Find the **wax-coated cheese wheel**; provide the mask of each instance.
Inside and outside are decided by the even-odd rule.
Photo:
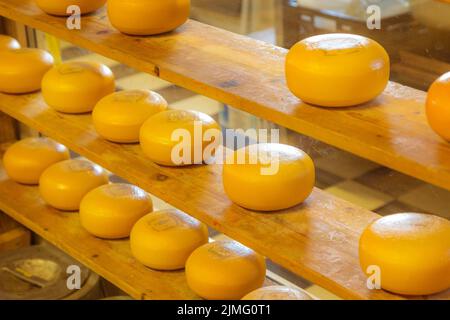
[[[139,261],[148,267],[159,270],[174,270],[184,268],[186,261],[192,252],[202,245],[208,243],[208,230],[206,225],[182,212],[175,209],[169,209],[155,212],[147,215],[139,220],[135,225],[132,230],[130,238],[130,245],[133,256]]]
[[[312,297],[305,292],[301,290],[285,286],[273,285],[275,286],[269,286],[257,289],[251,292],[242,298],[242,300],[313,300]]]
[[[401,213],[380,218],[367,227],[360,238],[359,249],[359,254],[362,270],[374,279],[379,278],[382,288],[394,293],[408,295],[427,295],[439,292],[450,288],[450,221],[443,218],[431,215],[414,213]],[[374,274],[378,269],[380,274]]]
[[[17,40],[9,36],[0,34],[0,50],[9,50],[22,48],[21,47],[19,43]]]
[[[207,140],[205,134],[211,130],[220,133],[220,127],[213,118],[201,112],[185,110],[168,110],[156,114],[148,119],[141,128],[140,133],[140,143],[144,153],[153,161],[158,164],[170,166],[178,166],[194,164],[199,164],[210,159],[209,155],[213,156],[215,152],[210,152],[210,145],[214,145],[216,140]]]
[[[81,12],[79,13],[84,14],[89,13],[95,11],[101,7],[105,4],[107,0],[35,0],[36,4],[45,12],[52,15],[63,16],[67,16],[73,14],[73,12],[67,10],[69,7],[74,5],[79,7]]]
[[[211,300],[238,300],[250,292],[262,286],[265,280],[266,267],[264,258],[250,249],[234,241],[217,241],[202,246],[195,250],[188,259],[186,265],[186,276],[189,287],[197,294],[203,298]]]
[[[71,211],[79,210],[81,200],[88,192],[95,188],[108,183],[108,175],[101,167],[86,160],[78,159],[73,159],[56,163],[45,170],[40,177],[39,186],[39,190],[42,197],[49,205],[60,210]]]
[[[134,224],[141,218],[153,210],[153,206],[151,198],[145,191],[133,185],[121,183],[115,183],[98,187],[89,192],[82,200],[80,206],[80,220],[83,227],[91,234],[101,238],[112,239],[118,239],[128,237]]]
[[[238,150],[228,157],[223,169],[223,181],[225,192],[233,202],[245,208],[260,211],[272,211],[284,209],[294,206],[304,201],[312,192],[315,181],[315,168],[312,160],[306,153],[299,149],[291,146],[280,144],[267,143],[263,144],[252,145]]]
[[[42,81],[42,92],[45,102],[55,110],[66,113],[85,113],[91,111],[99,100],[115,91],[115,83],[112,71],[105,65],[93,62],[81,62],[69,62],[56,66],[46,73]]]
[[[124,33],[134,35],[153,35],[168,32],[173,30],[185,23],[189,16],[190,10],[190,0],[166,0],[162,1],[158,0],[108,0],[108,16],[111,23],[115,28]]]
[[[52,56],[47,52],[41,49],[25,48],[20,49],[8,50],[0,50],[0,91],[5,93],[18,94],[28,93],[40,90],[42,79],[47,71],[53,66],[54,60]]]
[[[323,107],[341,107],[358,105],[370,101],[382,93],[388,83],[390,72],[389,56],[383,47],[376,42],[363,36],[347,34],[325,34],[304,39],[292,47],[286,58],[286,74],[287,84],[292,93],[305,102]]]
[[[426,104],[426,113],[429,124],[434,131],[444,139],[450,142],[450,72],[448,72],[435,81],[431,86],[428,92]]]
[[[108,140],[121,143],[128,143],[139,142],[139,135],[140,129],[144,122],[151,116],[167,109],[167,102],[162,96],[155,92],[147,90],[125,90],[106,96],[98,102],[93,111],[93,123],[98,134]]]
[[[69,159],[69,152],[66,147],[48,138],[42,138],[27,138],[15,143],[6,150],[3,160],[3,165],[8,176],[14,181],[25,184],[38,184],[40,176],[48,167],[57,162]]]

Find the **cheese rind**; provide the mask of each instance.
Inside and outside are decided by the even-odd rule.
[[[431,86],[428,92],[426,104],[426,113],[429,125],[436,133],[444,139],[450,142],[450,75],[450,71],[437,79]]]
[[[15,39],[9,36],[0,34],[0,50],[5,50],[20,49],[21,47],[18,41]]]
[[[68,16],[74,13],[72,12],[67,12],[69,7],[74,5],[79,7],[82,14],[86,14],[95,11],[100,8],[105,4],[107,0],[35,0],[36,4],[45,12],[52,15],[61,16]]]
[[[310,295],[305,292],[305,291],[285,286],[275,285],[273,286],[269,286],[257,289],[244,296],[241,300],[314,300]]]

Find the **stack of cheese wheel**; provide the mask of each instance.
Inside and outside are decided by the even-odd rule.
[[[101,7],[105,4],[107,0],[35,0],[36,4],[45,12],[52,15],[63,16],[67,16],[73,14],[73,11],[68,9],[73,6],[77,6],[80,10],[80,14],[86,14],[95,11]]]
[[[93,62],[68,62],[54,67],[48,72],[47,72],[42,80],[42,92],[45,102],[54,109],[61,112],[74,114],[90,112],[99,100],[115,91],[115,83],[112,71],[106,66],[102,64]]]
[[[3,165],[8,176],[14,181],[25,184],[38,184],[41,174],[50,166],[58,162],[66,160],[70,157],[69,152],[66,147],[48,138],[36,138],[27,138],[15,143],[6,150],[3,159]]]
[[[158,113],[151,117],[145,122],[140,131],[140,143],[144,153],[153,161],[158,164],[169,166],[179,166],[195,164],[200,164],[208,161],[215,155],[215,150],[220,143],[219,139],[204,139],[209,133],[214,137],[218,137],[221,133],[219,125],[210,116],[200,112],[185,110],[169,110]]]
[[[325,34],[304,39],[292,47],[286,58],[286,74],[287,84],[292,93],[307,103],[327,107],[341,107],[358,105],[370,101],[382,93],[388,83],[390,72],[389,56],[383,47],[376,42],[363,36],[348,34]]]
[[[309,156],[298,148],[286,145],[269,143],[263,144],[251,145],[233,152],[227,159],[223,169],[223,180],[225,191],[231,200],[244,208],[260,211],[271,211],[285,209],[296,205],[304,201],[312,192],[315,181],[315,171],[313,162]]]
[[[167,103],[165,99],[157,93],[147,90],[125,90],[107,96],[100,100],[95,107],[92,114],[95,128],[98,134],[108,140],[121,143],[131,143],[138,142],[140,129],[143,124],[148,118],[157,113],[167,109]]]
[[[313,298],[308,294],[305,291],[285,286],[273,285],[275,286],[269,286],[257,289],[251,292],[242,298],[242,300],[313,300]]]
[[[440,136],[447,141],[450,142],[450,71],[440,77],[433,83],[428,92],[426,104],[426,113],[428,120],[428,122],[433,130]]]
[[[189,16],[190,10],[190,0],[166,0],[162,1],[154,0],[108,0],[108,16],[111,23],[115,28],[124,33],[134,35],[153,35],[168,32],[173,30],[185,23]]]
[[[45,170],[42,174],[39,181],[39,190],[42,197],[49,205],[60,210],[71,211],[75,211],[79,210],[81,200],[88,192],[97,187],[108,183],[108,174],[101,167],[86,160],[78,159],[73,159],[56,163]]]
[[[193,251],[202,245],[208,243],[208,229],[203,223],[176,209],[169,209],[155,212],[147,215],[139,220],[133,228],[131,233],[130,240],[131,250],[133,255],[138,261],[151,268],[159,270],[175,270],[184,268],[188,258]]]
[[[15,94],[21,94],[28,93],[40,90],[42,78],[49,69],[53,66],[54,60],[52,56],[44,50],[28,48],[14,48],[10,50],[0,50],[0,92]],[[14,41],[8,45],[15,47]]]
[[[396,294],[411,295],[427,295],[440,292],[450,288],[450,220],[431,215],[414,213],[400,213],[380,218],[370,224],[363,233],[360,239],[359,255],[362,271],[375,280],[379,280],[382,288]]]
[[[113,183],[115,184],[104,185],[92,190],[82,199],[80,207],[80,220],[83,227],[90,233],[98,237],[108,239],[118,239],[128,237],[134,224],[145,215],[153,211],[153,206],[151,198],[144,190],[132,185],[121,183]]]
[[[188,259],[186,265],[186,276],[189,287],[202,298],[213,300],[237,300],[241,298],[252,291],[262,287],[265,280],[266,267],[264,258],[250,249],[234,241],[217,241],[202,246],[195,250]]]
[[[21,47],[18,41],[15,39],[9,36],[0,34],[0,50],[5,50],[20,49]]]

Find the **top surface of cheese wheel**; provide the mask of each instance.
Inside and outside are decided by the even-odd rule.
[[[83,113],[91,111],[99,100],[115,91],[115,82],[113,73],[107,66],[99,63],[91,62],[77,61],[75,62],[69,62],[56,66],[46,73],[42,81],[42,93],[45,100],[48,105],[61,112],[72,113]]]
[[[73,14],[71,10],[68,14],[68,8],[74,5],[80,7],[80,13],[84,14],[92,12],[98,9],[104,5],[107,0],[35,0],[36,4],[44,11],[49,14],[53,15],[62,16],[67,16]]]
[[[292,47],[286,58],[286,76],[288,87],[294,94],[305,102],[326,107],[341,107],[357,105],[367,102],[378,96],[385,88],[388,82],[390,73],[389,56],[383,47],[373,40],[357,35],[335,33],[337,34],[326,34],[315,36],[302,40]]]
[[[162,96],[155,92],[148,90],[126,90],[111,94],[101,99],[96,105],[93,111],[93,122],[98,133],[105,138],[112,141],[121,142],[138,142],[140,128],[145,121],[151,116],[167,109],[167,102]]]
[[[436,133],[446,140],[450,142],[450,93],[450,71],[437,79],[431,86],[428,92],[426,104],[426,114],[430,125]]]
[[[285,209],[303,202],[312,192],[315,181],[315,170],[313,161],[306,153],[299,149],[288,145],[268,143],[270,144],[257,144],[245,147],[234,152],[227,158],[223,168],[223,180],[225,191],[232,201],[245,208],[253,210],[269,211]]]
[[[174,270],[184,268],[186,261],[191,253],[197,248],[202,245],[208,243],[208,230],[206,226],[196,219],[176,209],[169,209],[155,212],[147,215],[139,220],[134,226],[131,233],[130,240],[131,249],[134,256],[143,264],[151,268],[161,270]]]
[[[257,289],[251,292],[242,298],[242,300],[313,300],[312,297],[305,292],[301,290],[288,287],[284,286],[274,285],[276,286],[269,286]]]
[[[12,179],[20,183],[29,184],[38,184],[42,172],[51,165],[57,162],[69,159],[69,152],[66,147],[48,138],[27,138],[19,141],[10,146],[5,153],[3,160],[3,164],[8,175]]]
[[[121,32],[134,35],[153,35],[168,32],[175,29],[187,21],[190,11],[190,0],[166,0],[162,1],[148,0],[108,0],[108,16],[111,24]]]
[[[378,266],[381,270],[381,288],[400,294],[413,295],[425,295],[434,293],[450,288],[450,221],[433,215],[413,213],[400,213],[381,218],[369,225],[363,233],[360,240],[360,258],[363,272],[371,265]]]
[[[211,144],[211,141],[203,141],[204,135],[208,130],[217,130],[220,134],[220,128],[216,121],[208,115],[200,112],[188,110],[168,110],[156,114],[148,119],[141,128],[140,133],[140,140],[141,146],[145,154],[153,161],[159,164],[171,166],[182,165],[187,165],[195,163],[201,163],[205,160],[203,152],[205,148]],[[187,153],[189,157],[182,163],[177,163],[172,157],[172,151],[177,155],[180,153],[174,148],[183,142],[189,142],[186,146],[186,150],[191,150],[191,154]]]
[[[234,241],[217,241],[202,246],[195,250],[189,258],[186,264],[186,275],[188,284],[192,290],[205,299],[240,299],[245,295],[254,290],[261,287],[264,283],[266,270],[264,258],[250,249]]]
[[[34,92],[41,88],[41,82],[44,75],[53,65],[54,61],[53,57],[47,52],[41,49],[27,48],[20,48],[22,49],[6,50],[0,50],[0,91],[7,93],[17,94]]]
[[[9,36],[0,34],[0,50],[6,50],[17,49],[21,48],[21,47],[18,41],[15,39]]]

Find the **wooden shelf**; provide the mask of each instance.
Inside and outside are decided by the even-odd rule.
[[[290,93],[285,84],[284,75],[284,60],[287,50],[193,21],[189,22],[175,32],[153,37],[132,37],[121,34],[111,27],[104,10],[82,18],[82,30],[67,30],[66,19],[47,15],[37,8],[33,0],[0,0],[0,15],[52,34],[60,38],[176,84],[301,133],[422,180],[450,190],[450,145],[441,140],[427,125],[424,110],[425,93],[391,82],[384,94],[371,103],[356,108],[328,109],[313,107],[302,103]]]
[[[218,165],[171,168],[157,166],[147,159],[136,144],[116,144],[108,142],[99,137],[93,128],[90,115],[73,115],[61,114],[46,106],[39,94],[17,96],[0,94],[0,110],[33,128],[63,143],[76,152],[84,156],[153,194],[172,205],[201,220],[219,231],[267,256],[275,262],[317,284],[344,298],[365,299],[396,299],[403,298],[383,291],[370,291],[365,286],[366,279],[360,269],[358,259],[358,239],[365,226],[379,216],[316,189],[306,203],[291,209],[268,214],[249,211],[232,204],[223,191],[221,172],[222,168]],[[75,252],[79,256],[86,257],[92,254],[88,248],[81,247]],[[15,203],[13,197],[7,196],[3,201]],[[50,223],[55,219],[42,219],[42,222]],[[450,290],[442,296],[450,298]],[[9,186],[13,189],[11,182],[4,182]],[[30,204],[34,201],[40,203],[36,196]],[[73,244],[82,243],[79,238]],[[6,186],[5,193],[10,189]]]

